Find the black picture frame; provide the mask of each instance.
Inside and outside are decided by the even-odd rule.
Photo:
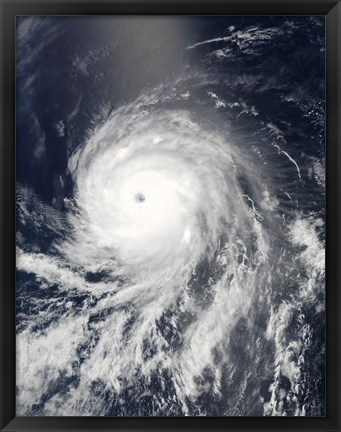
[[[277,431],[341,431],[341,369],[340,268],[340,216],[340,184],[341,162],[340,157],[341,87],[340,83],[341,69],[341,5],[339,1],[321,0],[182,0],[106,0],[92,1],[68,0],[50,1],[40,0],[32,1],[0,0],[1,32],[1,121],[1,140],[0,153],[1,169],[0,192],[1,197],[0,230],[0,325],[1,345],[0,368],[0,430],[5,431],[100,431],[104,430],[121,431],[155,430],[166,431],[196,430],[205,431],[214,430],[245,431],[262,430]],[[327,322],[327,363],[326,367],[327,417],[275,417],[167,417],[15,417],[15,262],[16,258],[15,239],[15,18],[19,15],[112,15],[117,14],[142,15],[326,15],[326,193],[326,300]]]

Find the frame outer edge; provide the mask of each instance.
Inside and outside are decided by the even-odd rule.
[[[326,267],[326,308],[327,312],[326,321],[326,345],[328,353],[326,367],[326,382],[327,388],[326,399],[327,415],[332,423],[331,428],[326,432],[340,431],[341,425],[341,342],[341,321],[340,317],[341,305],[341,5],[340,0],[326,16],[326,35],[327,39],[326,52],[326,141],[328,145],[326,157],[326,189],[327,195],[326,218],[326,249],[329,267]],[[336,386],[333,393],[330,386],[334,382]],[[332,337],[333,330],[336,329],[336,337]],[[332,291],[332,301],[330,295]]]
[[[341,3],[340,0],[335,8],[336,9],[337,29],[337,50],[335,54],[337,62],[335,61],[337,66],[335,71],[337,75],[336,81],[338,87],[336,93],[336,120],[335,118],[336,136],[335,138],[338,149],[338,153],[337,188],[337,194],[336,198],[338,203],[337,217],[337,221],[336,225],[337,229],[337,278],[338,286],[334,288],[337,290],[337,300],[338,312],[335,317],[338,321],[337,326],[338,346],[337,359],[338,381],[337,385],[338,389],[336,406],[338,406],[337,421],[337,428],[339,432],[341,429],[341,350],[341,319],[340,315],[341,311]]]
[[[0,273],[0,338],[1,342],[0,361],[0,431],[15,418],[15,288],[13,284],[15,277],[15,200],[15,156],[15,146],[13,120],[15,119],[15,103],[13,99],[15,79],[12,72],[15,65],[15,55],[11,45],[11,33],[15,28],[13,24],[15,15],[7,1],[0,0],[0,89],[1,93],[0,102],[0,130],[1,134],[0,151]]]
[[[3,169],[2,171],[3,160],[3,98],[0,97],[0,129],[1,133],[0,152],[0,285],[0,332],[1,348],[2,346],[4,327],[3,300],[3,292],[2,288],[3,284],[3,213],[3,192],[2,188],[3,182]],[[0,428],[4,428],[4,404],[3,402],[5,394],[3,378],[4,362],[3,358],[4,354],[0,350]],[[0,65],[3,65],[3,2],[0,0],[0,24],[1,28],[0,35]],[[3,69],[1,66],[0,71],[0,91],[3,95]]]
[[[9,120],[13,114],[11,110],[14,104],[10,99],[14,84],[13,78],[5,84],[4,79],[4,71],[11,68],[8,64],[12,58],[3,55],[9,53],[6,49],[6,29],[10,28],[9,20],[15,17],[10,11],[10,2],[6,0],[0,0],[0,23],[1,27],[0,36],[0,95],[0,129],[1,133],[0,154],[0,279],[1,286],[0,293],[0,335],[2,347],[6,349],[5,344],[11,336],[11,332],[5,331],[9,323],[4,320],[8,315],[8,308],[13,297],[9,293],[11,287],[9,286],[11,269],[6,268],[5,257],[13,252],[13,245],[8,249],[9,241],[13,241],[12,225],[7,225],[15,213],[13,208],[5,209],[5,205],[14,189],[8,186],[8,177],[11,167],[7,156],[14,156],[14,149],[5,154],[5,142],[15,133],[8,131],[12,128]],[[340,83],[341,71],[341,4],[339,1],[326,16],[326,23],[333,22],[336,39],[332,52],[336,65],[333,70],[332,80],[335,85],[333,90],[332,103],[327,106],[333,105],[332,128],[327,127],[328,140],[333,142],[336,147],[337,164],[338,170],[333,177],[336,182],[333,192],[337,192],[336,214],[333,220],[337,232],[334,232],[337,256],[333,262],[338,264],[336,272],[338,286],[332,288],[337,290],[337,301],[335,306],[336,312],[341,312],[341,288],[340,284],[341,268],[341,231],[340,227],[341,205],[341,153],[340,149],[341,143],[341,87]],[[6,390],[9,379],[8,375],[11,368],[9,364],[9,356],[4,349],[0,353],[0,430],[7,431],[26,430],[34,431],[29,427],[20,427],[15,416],[15,408],[14,401],[10,402]],[[337,379],[338,392],[335,406],[337,407],[341,396],[341,346],[340,342],[341,334],[341,320],[338,313],[333,318],[332,325],[336,324],[339,340],[338,346],[334,348],[337,358],[333,364],[339,371]],[[341,409],[337,409],[334,419],[334,423],[325,432],[340,432],[341,420]],[[73,428],[61,429],[57,427],[53,431],[78,430]],[[38,1],[39,5],[46,6],[47,1]],[[292,428],[292,432],[297,431],[296,427]],[[30,4],[29,0],[22,3]],[[67,4],[62,0],[58,3]],[[10,147],[10,143],[7,143],[6,148]],[[331,128],[334,132],[331,138]],[[105,430],[96,428],[92,430]],[[9,107],[9,112],[4,111]],[[6,411],[6,407],[12,408]],[[124,430],[128,432],[128,428]]]

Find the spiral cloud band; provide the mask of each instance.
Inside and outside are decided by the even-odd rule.
[[[92,137],[86,147],[71,160],[70,169],[75,178],[77,213],[71,222],[78,226],[70,258],[77,256],[77,250],[86,250],[91,262],[104,259],[118,258],[122,266],[135,272],[142,270],[174,271],[174,275],[192,270],[208,251],[211,255],[224,246],[221,236],[228,231],[230,235],[238,235],[237,224],[252,224],[252,218],[236,179],[237,169],[233,161],[234,150],[231,143],[226,142],[226,138],[212,131],[207,132],[191,119],[187,112],[170,111],[163,113],[144,113],[139,119],[134,112],[124,115],[118,113]]]
[[[71,229],[71,237],[55,245],[66,261],[73,264],[83,274],[90,271],[103,279],[97,284],[92,284],[92,295],[105,295],[96,307],[115,310],[105,321],[108,326],[87,362],[91,377],[103,380],[119,392],[122,378],[132,386],[140,371],[147,377],[161,369],[172,371],[172,386],[186,413],[186,398],[195,399],[205,390],[196,381],[209,365],[214,364],[217,349],[224,358],[230,332],[238,319],[248,312],[255,291],[262,278],[261,268],[266,258],[268,249],[267,238],[250,203],[252,199],[244,194],[238,179],[254,176],[252,165],[248,159],[243,157],[226,129],[223,133],[204,127],[185,110],[157,110],[144,95],[137,103],[117,110],[89,139],[86,145],[74,154],[69,163],[69,169],[75,184],[74,200],[69,203],[68,223]],[[180,341],[170,341],[160,325],[166,313],[172,313],[174,330],[183,327]],[[83,385],[84,412],[92,412],[94,401],[90,395],[84,398],[84,391],[92,385],[88,382]],[[222,371],[214,366],[213,389],[219,395]],[[208,273],[205,265],[213,266],[214,272]],[[75,408],[71,404],[68,409],[71,415]]]
[[[194,380],[213,359],[213,351],[229,333],[229,327],[240,314],[247,311],[248,301],[255,288],[256,273],[246,263],[248,250],[251,246],[247,228],[257,233],[252,242],[254,268],[261,264],[267,252],[267,246],[264,234],[254,229],[258,223],[239,186],[237,175],[247,175],[246,167],[236,165],[233,158],[238,157],[238,151],[228,137],[211,130],[205,130],[185,111],[157,111],[145,101],[145,106],[131,106],[117,112],[90,138],[85,148],[75,154],[70,163],[70,170],[76,183],[75,208],[70,217],[71,224],[75,227],[72,242],[58,246],[68,259],[95,272],[104,272],[114,278],[118,275],[130,278],[132,282],[121,286],[111,300],[112,304],[129,304],[139,311],[127,338],[121,333],[109,350],[119,350],[119,355],[113,355],[114,367],[106,371],[106,379],[117,381],[121,377],[132,379],[138,368],[149,369],[160,367],[170,368],[181,375],[174,377],[179,389],[186,389],[182,398],[195,396],[198,390]],[[158,322],[168,308],[174,307],[180,301],[184,314],[191,314],[193,321],[183,334],[182,349],[163,354],[166,342],[160,333]],[[216,268],[216,272],[201,284],[200,264],[209,260]],[[146,361],[144,344],[152,340],[158,352]],[[119,320],[124,328],[132,315],[125,312]],[[130,356],[136,360],[129,363]]]

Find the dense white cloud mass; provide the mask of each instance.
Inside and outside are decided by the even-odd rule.
[[[111,308],[117,309],[104,321],[99,343],[82,367],[87,371],[82,377],[83,384],[78,396],[88,404],[91,397],[84,397],[84,392],[88,392],[94,379],[100,379],[110,384],[119,392],[122,378],[131,383],[139,369],[146,376],[159,369],[168,368],[172,371],[174,386],[186,412],[185,398],[196,398],[204,390],[196,382],[195,378],[214,362],[214,349],[221,349],[223,353],[231,329],[240,317],[246,315],[261,279],[262,267],[268,252],[267,235],[261,227],[239,184],[238,176],[250,177],[255,175],[250,159],[243,157],[225,127],[224,134],[203,126],[185,110],[156,110],[151,102],[159,95],[157,91],[152,98],[143,96],[136,103],[117,110],[89,139],[84,148],[76,152],[69,161],[69,169],[75,183],[74,201],[69,202],[68,221],[72,234],[55,245],[64,261],[83,274],[88,271],[105,273],[109,279],[108,283],[84,284],[84,289],[91,290],[93,295],[108,293],[98,304],[96,310]],[[158,330],[158,322],[166,311],[178,304],[182,313],[191,316],[191,321],[181,336],[182,342],[175,350]],[[214,266],[216,270],[206,279],[200,263]],[[70,415],[76,412],[79,400],[62,407]],[[18,261],[26,270],[34,264],[22,256]],[[215,391],[219,392],[221,370],[216,369]],[[65,271],[59,264],[60,281],[67,279]],[[69,288],[80,286],[75,276]],[[126,326],[133,316],[134,322],[127,333]],[[125,279],[124,284],[115,282],[118,276]],[[247,255],[252,246],[252,257]],[[179,323],[174,319],[175,328]]]
[[[229,337],[240,319],[248,319],[258,301],[268,295],[271,281],[274,251],[269,234],[280,223],[276,212],[277,202],[261,184],[266,174],[257,172],[255,156],[244,149],[225,125],[218,131],[187,110],[157,109],[154,102],[165,92],[158,89],[148,96],[143,95],[134,103],[118,109],[89,138],[84,147],[76,151],[69,161],[69,170],[75,185],[74,198],[67,201],[68,210],[66,223],[69,235],[54,244],[61,258],[19,253],[18,268],[34,273],[42,281],[57,282],[63,291],[87,291],[97,302],[83,316],[72,318],[72,301],[63,320],[55,323],[47,334],[34,337],[27,329],[19,335],[19,351],[22,359],[31,359],[30,364],[20,363],[18,369],[18,384],[24,387],[20,399],[19,412],[32,402],[32,395],[36,394],[37,402],[46,385],[43,377],[46,366],[57,377],[60,370],[71,374],[70,365],[78,360],[79,343],[89,344],[81,369],[79,386],[63,401],[53,396],[45,405],[45,412],[67,415],[105,413],[102,402],[93,392],[93,382],[100,382],[102,387],[117,394],[133,386],[141,377],[148,382],[155,374],[162,377],[162,371],[170,371],[173,394],[184,413],[189,413],[188,403],[211,391],[217,396],[221,395],[222,375],[229,360]],[[281,314],[289,312],[280,309],[269,321],[268,338],[278,338],[280,328],[284,329]],[[97,282],[85,281],[88,272],[106,276]],[[160,411],[169,405],[169,400],[161,398],[155,401]],[[104,317],[89,328],[88,319],[101,313]],[[312,276],[315,280],[323,271],[323,255],[317,257],[321,269]],[[165,331],[160,324],[167,313],[172,316]],[[285,357],[286,348],[277,341],[279,358]],[[302,221],[292,227],[293,242],[297,242],[297,226],[306,222]],[[210,384],[198,379],[210,370]],[[29,375],[34,382],[34,388],[24,389]],[[252,191],[252,198],[244,192],[246,183]],[[307,226],[307,237],[312,238],[314,229]],[[63,364],[55,362],[53,353],[58,353]],[[24,354],[20,349],[30,345],[30,353]],[[271,413],[271,402],[266,405],[267,413]],[[177,334],[174,340],[167,332]],[[88,342],[95,337],[97,343]]]
[[[106,270],[117,272],[116,266],[112,266],[112,259],[117,260],[126,274],[140,276],[141,271],[166,272],[171,281],[176,274],[188,274],[208,252],[211,257],[217,250],[220,236],[227,232],[232,237],[240,235],[238,227],[252,224],[253,220],[237,181],[237,168],[234,162],[236,149],[228,135],[223,136],[214,131],[206,131],[185,111],[139,112],[132,107],[128,113],[116,112],[104,126],[95,133],[82,151],[76,153],[70,162],[70,169],[76,183],[75,202],[77,211],[70,215],[71,224],[76,227],[69,246],[62,243],[61,250],[67,251],[69,260],[77,260],[79,264],[103,267],[103,263],[107,263]],[[248,168],[239,165],[239,170],[244,169],[246,176]]]

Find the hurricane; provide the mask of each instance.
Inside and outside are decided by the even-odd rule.
[[[293,18],[275,27],[267,24],[240,30],[230,25],[225,36],[204,39],[185,46],[183,51],[190,56],[199,49],[205,65],[199,68],[187,67],[175,77],[169,77],[160,84],[145,86],[135,97],[106,110],[105,102],[84,128],[84,134],[72,139],[75,112],[68,115],[71,123],[56,121],[53,126],[59,137],[69,141],[64,172],[52,180],[64,194],[49,203],[31,186],[17,183],[17,389],[17,411],[20,415],[189,416],[294,415],[320,415],[324,412],[323,389],[323,352],[315,349],[324,326],[315,331],[314,324],[324,313],[324,202],[323,151],[316,157],[304,147],[310,135],[319,149],[323,138],[323,101],[316,96],[313,102],[307,103],[305,87],[298,83],[296,95],[269,78],[261,79],[257,68],[236,72],[232,48],[237,39],[241,58],[259,61],[259,50],[302,30]],[[274,88],[284,107],[278,107],[281,123],[264,111],[269,98],[258,100],[248,95],[251,89],[260,94]],[[82,97],[76,101],[77,110],[96,110],[94,100],[88,105]],[[293,134],[294,123],[286,111],[290,108],[296,113],[301,130]],[[41,141],[47,141],[38,115]],[[322,25],[317,19],[306,24],[318,28]],[[89,64],[82,72],[88,80]]]

